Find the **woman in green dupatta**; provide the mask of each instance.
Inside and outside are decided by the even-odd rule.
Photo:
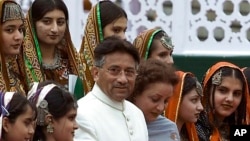
[[[81,60],[86,64],[85,76],[86,76],[87,91],[91,90],[94,84],[94,80],[92,74],[91,75],[91,70],[93,66],[94,58],[94,50],[97,45],[101,42],[102,42],[104,38],[114,35],[118,36],[124,39],[125,39],[125,32],[127,28],[127,15],[125,11],[114,3],[110,1],[100,1],[93,7],[89,13],[87,20],[87,23],[84,31],[84,35],[79,53],[80,53]]]
[[[81,61],[78,53],[73,45],[70,35],[68,24],[68,12],[67,8],[65,4],[62,0],[37,0],[33,2],[33,3],[27,14],[26,31],[26,35],[24,39],[23,47],[23,55],[25,62],[25,67],[27,82],[30,87],[33,82],[41,82],[45,80],[53,80],[66,87],[68,87],[69,82],[69,75],[72,74],[80,77],[82,81],[84,79],[84,75],[83,71],[85,66]]]
[[[14,92],[18,92],[26,96],[25,92],[25,88],[27,90],[24,83],[21,82],[23,75],[23,70],[19,67],[17,57],[20,53],[20,51],[24,35],[24,16],[20,7],[15,1],[0,0],[0,7],[1,11],[0,16],[1,16],[0,27],[0,65],[1,72],[0,73],[0,91],[4,92],[9,91]]]
[[[164,62],[168,64],[172,64],[174,63],[172,54],[173,52],[174,46],[172,43],[171,39],[166,33],[166,32],[161,29],[153,28],[155,29],[152,29],[146,30],[137,36],[134,41],[134,44],[138,50],[140,54],[140,57],[146,60],[150,58],[158,59],[159,60]]]

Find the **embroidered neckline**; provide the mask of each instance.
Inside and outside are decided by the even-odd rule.
[[[56,49],[55,56],[54,60],[52,64],[48,64],[42,63],[43,68],[46,69],[52,70],[58,68],[61,64],[61,54],[60,54],[58,49]]]

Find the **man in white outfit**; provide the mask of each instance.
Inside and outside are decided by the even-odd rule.
[[[74,141],[148,141],[148,134],[144,116],[140,109],[125,99],[133,92],[136,75],[136,70],[139,63],[139,55],[135,47],[130,43],[124,40],[122,40],[116,37],[108,37],[94,49],[94,66],[92,71],[95,82],[93,89],[84,97],[78,100],[78,106],[76,120],[79,126],[79,127],[75,134]]]

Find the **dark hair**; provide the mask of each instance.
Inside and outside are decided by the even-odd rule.
[[[57,120],[61,118],[67,114],[71,109],[75,109],[77,108],[77,104],[70,92],[66,90],[66,88],[59,84],[53,81],[47,80],[46,81],[39,83],[38,88],[39,89],[47,85],[52,83],[57,85],[57,86],[51,89],[45,97],[44,99],[48,102],[48,112],[52,115],[55,120]],[[34,136],[34,140],[36,140],[40,139],[45,140],[45,134],[44,136],[43,130],[44,126],[41,126],[37,125]]]
[[[224,122],[227,122],[230,126],[231,124],[236,125],[241,125],[246,119],[246,99],[245,95],[246,91],[245,92],[247,85],[246,87],[245,78],[241,71],[237,69],[226,66],[217,70],[213,75],[214,76],[217,72],[221,71],[221,77],[222,79],[225,77],[233,76],[241,81],[243,85],[242,89],[243,91],[243,95],[240,103],[238,107],[234,113],[229,116],[230,117],[225,118]],[[205,109],[203,109],[207,111],[210,109],[206,109],[210,107],[212,111],[214,107],[214,99],[215,87],[217,87],[213,84],[212,83],[212,77],[208,80],[207,85],[204,89],[204,96],[207,101],[206,102],[207,105],[210,105],[210,106]],[[212,104],[211,106],[209,100],[209,99],[212,98]],[[210,96],[212,93],[212,97]],[[237,117],[235,120],[235,116]]]
[[[136,78],[134,90],[133,94],[127,99],[132,102],[133,102],[133,98],[138,95],[139,95],[145,90],[147,86],[154,83],[161,82],[173,85],[173,86],[177,84],[179,80],[178,76],[175,74],[175,70],[176,70],[174,66],[166,64],[158,60],[154,59],[149,59],[144,61],[139,65],[138,74]]]
[[[140,59],[139,54],[137,50],[131,43],[116,36],[112,36],[105,38],[104,41],[97,45],[97,46],[94,51],[94,54],[95,66],[101,67],[103,65],[105,56],[114,52],[122,52],[131,55],[136,63],[136,68],[140,61]]]
[[[127,20],[127,15],[125,11],[120,7],[111,1],[108,1],[104,0],[106,1],[101,1],[100,4],[100,12],[101,24],[101,28],[104,29],[104,27],[117,19],[121,17],[125,17]]]
[[[166,36],[166,32],[162,30],[161,30],[155,34],[153,38],[153,40],[149,48],[148,55],[148,57],[150,57],[152,52],[154,52],[154,50],[156,50],[158,46],[155,44],[155,41],[159,40],[164,36]]]
[[[195,78],[197,77],[195,77],[190,74],[186,74],[185,79],[184,77],[184,81],[182,93],[182,97],[192,90],[192,89],[197,88],[197,81],[199,81]]]
[[[8,118],[10,123],[15,123],[17,118],[21,115],[25,113],[28,109],[28,107],[31,107],[32,111],[34,111],[34,119],[33,117],[34,121],[36,118],[37,112],[36,114],[36,109],[35,105],[34,105],[24,96],[20,93],[16,92],[13,96],[9,104],[9,106],[7,110],[8,110],[9,114]],[[2,137],[5,138],[5,130],[1,129],[3,133],[2,132]],[[1,110],[1,115],[2,113],[2,108],[0,108]]]
[[[31,8],[32,19],[34,23],[41,19],[46,13],[51,11],[55,9],[62,10],[65,15],[66,20],[68,21],[69,16],[68,15],[68,10],[64,2],[62,1],[64,0],[35,0],[32,5]]]

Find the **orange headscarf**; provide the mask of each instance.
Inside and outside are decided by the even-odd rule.
[[[182,93],[184,84],[184,80],[186,75],[189,74],[192,76],[194,76],[193,74],[189,72],[177,71],[176,74],[178,75],[179,79],[179,80],[178,84],[174,87],[174,91],[173,95],[169,100],[169,101],[165,110],[165,116],[169,119],[176,123],[177,121],[179,108],[181,101],[182,97]],[[184,126],[186,126],[187,131],[189,139],[189,141],[197,141],[199,140],[198,137],[195,125],[194,123],[185,123]]]
[[[219,62],[215,64],[210,68],[208,69],[204,77],[203,84],[203,89],[204,91],[208,89],[207,86],[208,81],[212,78],[216,71],[222,68],[223,67],[228,67],[239,70],[242,74],[244,77],[244,75],[239,67],[231,63],[227,62]],[[210,140],[213,141],[217,141],[221,139],[220,134],[218,130],[219,129],[214,128],[211,137],[210,135]],[[202,103],[204,107],[204,109],[208,109],[209,105],[206,104],[208,104],[207,101],[210,97],[204,93],[204,96],[202,100]],[[247,83],[246,79],[244,79],[245,87],[244,94],[242,98],[246,99],[246,103],[248,100],[248,92]],[[213,111],[206,111],[210,113],[208,113],[208,118],[211,122],[214,119],[213,114],[211,112]],[[246,124],[248,121],[245,120],[247,119],[243,119],[242,124]],[[246,112],[248,113],[248,109]],[[241,112],[243,111],[238,111]]]
[[[250,124],[250,99],[249,94],[250,96],[249,89],[249,85],[247,85],[248,89],[248,98],[249,98],[247,102],[247,113],[248,111],[247,116],[247,123]],[[248,68],[249,67],[245,67],[241,69],[244,74],[245,74],[244,71],[244,70]],[[247,81],[250,79],[248,77],[250,76],[245,75]],[[250,83],[249,81],[248,83]]]

